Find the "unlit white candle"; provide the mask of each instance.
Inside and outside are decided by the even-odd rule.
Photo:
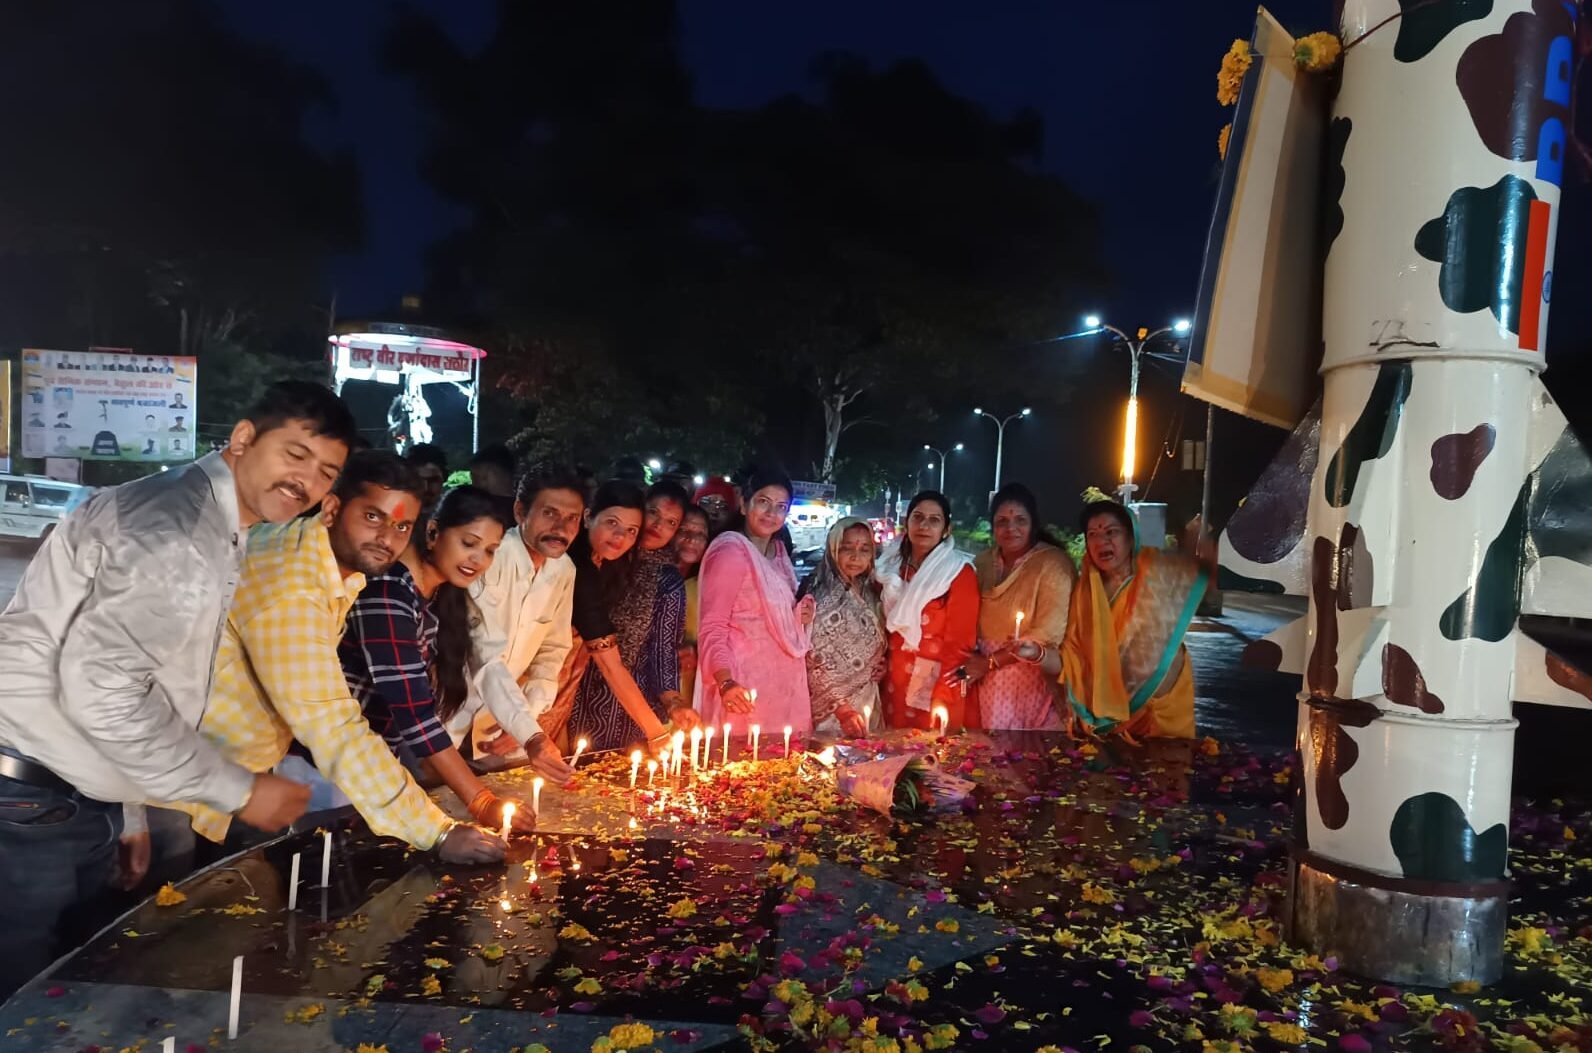
[[[168,1037],[162,1040],[162,1053],[175,1053],[175,1037]]]
[[[290,883],[288,897],[288,907],[290,911],[296,910],[296,906],[300,876],[301,853],[293,853],[290,870]]]
[[[329,888],[332,846],[332,832],[326,829],[323,833],[323,856],[321,872],[321,884],[323,888]]]
[[[243,955],[234,957],[230,1002],[228,1033],[229,1040],[236,1040],[238,1034],[241,999],[243,968]]]
[[[750,733],[752,753],[752,758],[755,763],[758,759],[760,734],[760,725],[754,724],[750,726]]]
[[[723,725],[723,759],[722,763],[728,765],[732,726],[731,722],[726,721]]]

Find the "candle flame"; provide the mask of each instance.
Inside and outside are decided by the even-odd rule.
[[[630,758],[633,765],[639,766],[643,756],[641,750],[637,749],[632,751]]]

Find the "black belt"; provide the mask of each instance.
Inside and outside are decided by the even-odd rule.
[[[40,764],[5,753],[0,753],[0,776],[37,788],[48,790],[70,796],[79,796],[77,789],[52,771]]]

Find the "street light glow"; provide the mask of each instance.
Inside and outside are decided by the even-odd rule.
[[[648,460],[648,466],[655,471],[659,471],[663,468],[661,461],[656,458]]]
[[[959,442],[953,448],[953,450],[958,451],[962,451],[964,448],[964,444]]]
[[[933,448],[928,444],[923,444],[923,449],[926,450],[930,450]]]
[[[693,477],[693,481],[696,486],[700,487],[704,485],[706,481],[704,475],[699,474]]]
[[[1180,319],[1174,322],[1173,327],[1174,332],[1178,334],[1184,334],[1188,332],[1191,327],[1190,321],[1186,319]]]
[[[977,416],[983,414],[983,410],[978,407],[974,407],[973,413]]]
[[[1102,321],[1100,316],[1091,314],[1085,317],[1084,322],[1085,326],[1092,329],[1097,329],[1101,327]]]
[[[1026,407],[1021,410],[1021,415],[1025,417],[1031,415],[1032,411],[1030,407]]]

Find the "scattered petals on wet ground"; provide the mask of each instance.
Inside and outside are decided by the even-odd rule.
[[[226,986],[217,964],[200,978],[165,960],[199,937],[280,960],[250,990],[342,1002],[343,1018],[389,1001],[519,1010],[556,1025],[561,1013],[616,1018],[590,1045],[593,1050],[694,1048],[711,1026],[735,1027],[748,1047],[903,1053],[934,1049],[1182,1048],[1205,1051],[1304,1047],[1355,1053],[1401,1048],[1592,1050],[1592,853],[1592,817],[1583,801],[1519,802],[1510,857],[1516,889],[1506,978],[1492,988],[1408,991],[1357,979],[1282,939],[1291,759],[1206,742],[1154,743],[1132,750],[1033,734],[910,740],[980,787],[954,814],[896,819],[859,809],[800,757],[713,768],[708,777],[629,791],[626,758],[597,758],[577,776],[583,834],[540,834],[515,840],[507,867],[456,872],[363,833],[338,850],[358,883],[326,924],[284,917],[276,890],[220,901],[188,882],[181,901],[126,919],[141,939],[105,937],[50,979],[57,987],[81,980]],[[295,846],[284,842],[263,852],[261,866],[281,870]],[[491,776],[495,788],[513,790],[528,774]],[[437,1049],[467,1048],[443,1029]],[[650,1020],[690,1022],[654,1032]]]

